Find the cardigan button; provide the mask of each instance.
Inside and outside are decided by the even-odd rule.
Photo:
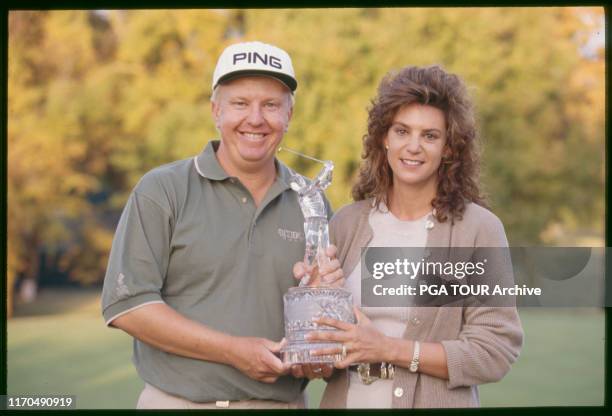
[[[401,398],[403,396],[404,392],[403,388],[399,387],[397,387],[394,391],[394,396],[398,398]]]
[[[411,318],[411,323],[416,326],[420,325],[421,321],[420,320],[417,316],[415,316]]]

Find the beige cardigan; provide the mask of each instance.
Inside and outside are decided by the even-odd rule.
[[[412,373],[406,368],[396,367],[393,385],[393,392],[400,386],[402,394],[398,397],[394,394],[392,404],[394,408],[409,408],[478,407],[479,401],[477,385],[500,380],[509,370],[511,365],[518,357],[522,345],[523,333],[517,310],[511,307],[416,307],[412,309],[402,338],[430,342],[441,342],[447,355],[449,381],[419,373]],[[508,245],[502,223],[493,213],[474,203],[467,205],[462,219],[452,224],[448,221],[441,223],[434,219],[434,226],[428,233],[427,247],[504,247]],[[330,238],[338,248],[338,258],[341,262],[345,277],[349,275],[360,259],[361,248],[368,245],[373,233],[368,221],[372,200],[365,200],[343,207],[330,221]],[[348,375],[346,370],[336,371],[329,380],[320,405],[321,408],[345,408],[348,388]]]

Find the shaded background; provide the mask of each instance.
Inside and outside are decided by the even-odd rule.
[[[78,407],[133,407],[141,385],[130,362],[131,339],[119,331],[105,329],[99,311],[100,288],[116,223],[131,189],[146,171],[161,164],[194,156],[217,134],[209,113],[212,75],[217,57],[226,46],[240,40],[260,40],[282,46],[292,56],[299,83],[293,119],[283,142],[289,147],[336,164],[334,182],[327,192],[335,209],[350,201],[350,187],[358,167],[369,102],[381,78],[390,70],[409,65],[439,64],[465,78],[476,103],[483,146],[482,178],[493,211],[503,220],[511,245],[580,245],[603,246],[605,81],[603,8],[562,8],[318,9],[267,10],[17,11],[9,13],[8,158],[8,316],[8,393],[76,393]],[[524,353],[506,380],[482,389],[482,405],[603,404],[603,312],[599,310],[525,310],[521,312],[526,332]],[[300,173],[313,175],[319,167],[285,154],[279,156]],[[311,384],[311,401],[316,404],[321,382]]]

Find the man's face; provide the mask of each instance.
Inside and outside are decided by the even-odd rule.
[[[212,114],[221,136],[221,144],[217,152],[221,164],[239,172],[255,172],[270,164],[288,126],[289,121],[292,115],[292,107],[289,89],[280,82],[271,78],[258,76],[240,78],[219,86],[215,100],[212,104]]]

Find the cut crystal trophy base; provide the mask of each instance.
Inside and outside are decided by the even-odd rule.
[[[281,351],[281,358],[284,363],[298,364],[319,363],[332,363],[342,359],[342,355],[337,353],[318,356],[312,355],[310,351],[325,349],[340,349],[342,344],[335,342],[310,342],[305,339],[306,334],[313,331],[338,331],[333,327],[316,324],[313,320],[319,317],[327,317],[349,323],[356,323],[353,311],[352,294],[343,288],[319,287],[306,287],[292,287],[284,296],[285,334],[288,343]]]
[[[342,355],[340,353],[336,354],[316,355],[311,355],[310,352],[314,350],[333,348],[341,348],[341,344],[337,343],[305,343],[303,344],[288,346],[281,350],[281,360],[285,363],[297,364],[318,363],[327,363],[331,364],[342,359]]]

